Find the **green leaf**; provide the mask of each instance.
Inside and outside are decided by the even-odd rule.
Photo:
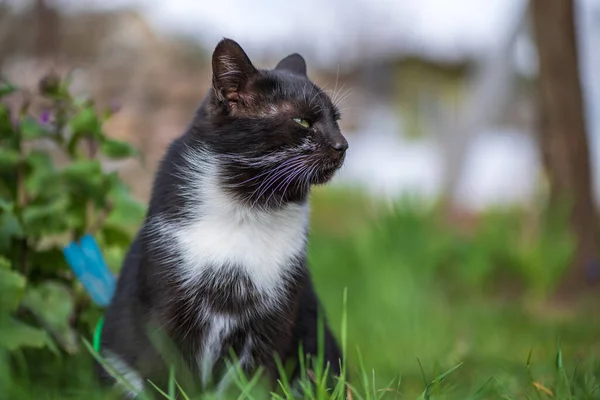
[[[101,243],[103,251],[103,255],[108,268],[116,274],[118,274],[122,267],[125,256],[131,242],[131,240],[127,245],[113,246],[109,246],[104,243],[105,242]]]
[[[77,201],[73,201],[66,215],[65,216],[65,222],[68,228],[76,233],[82,234],[85,230],[87,221],[87,208],[85,202]]]
[[[107,223],[115,226],[126,227],[138,226],[142,221],[146,212],[146,207],[135,199],[131,194],[128,186],[115,174],[108,175],[108,177],[111,187],[109,195],[109,200],[113,207],[107,219]]]
[[[0,81],[0,98],[4,97],[13,93],[17,90],[17,87],[5,81]]]
[[[0,179],[0,198],[2,198],[6,201],[12,201],[16,196],[15,190],[13,182],[15,180],[13,176],[13,179]]]
[[[70,138],[67,144],[67,150],[68,154],[72,157],[75,157],[77,153],[77,147],[79,143],[79,141],[86,135],[82,132],[77,132],[79,133],[74,133]]]
[[[98,131],[99,125],[99,120],[93,106],[89,105],[82,109],[76,114],[73,117],[70,122],[70,126],[74,134],[83,132],[84,133],[94,133]]]
[[[13,318],[4,316],[0,318],[0,347],[8,350],[13,351],[23,347],[31,347],[38,348],[49,347],[53,349],[54,345],[46,332],[40,329],[33,327]]]
[[[17,166],[19,164],[20,156],[19,152],[17,150],[2,146],[4,147],[0,147],[0,171],[7,171],[9,172],[14,170]]]
[[[0,211],[7,212],[13,211],[14,206],[14,202],[11,201],[0,197]]]
[[[10,270],[10,264],[6,258],[1,258],[2,262],[0,265],[0,317],[4,313],[13,311],[17,308],[26,285],[26,278],[18,272]]]
[[[129,246],[132,240],[132,237],[130,233],[118,226],[110,224],[106,224],[101,230],[105,242],[107,246],[112,246],[125,247]]]
[[[23,223],[29,235],[39,235],[44,234],[59,233],[67,227],[64,216],[69,206],[69,198],[65,195],[46,202],[41,202],[37,204],[29,204],[23,211],[22,215]]]
[[[10,111],[6,105],[0,103],[0,139],[12,138],[14,132],[14,128],[11,119]]]
[[[74,300],[72,294],[65,285],[59,282],[51,281],[46,281],[36,287],[27,289],[21,303],[23,307],[27,309],[35,316],[39,323],[49,331],[59,343],[64,350],[70,353],[74,353],[77,349],[77,336],[75,330],[71,327],[70,322],[73,316],[74,308]]]
[[[11,242],[13,238],[20,238],[24,237],[24,232],[20,222],[16,216],[11,212],[5,212],[0,215],[0,252],[4,253],[8,251],[11,246]]]
[[[10,269],[10,265],[7,259],[0,257],[0,347],[10,351],[18,349],[22,347],[43,347],[48,346],[52,349],[55,349],[53,343],[45,332],[13,318],[9,314],[18,307],[26,287],[26,278],[17,272]]]
[[[20,126],[22,137],[27,140],[36,139],[50,135],[52,132],[50,128],[41,124],[34,118],[30,116],[27,116],[20,120]]]
[[[35,268],[35,272],[39,272],[44,277],[56,276],[61,271],[67,271],[69,268],[64,257],[61,247],[52,247],[50,248],[36,251],[30,255],[31,266],[32,264]]]
[[[102,142],[101,148],[101,152],[112,159],[121,159],[125,158],[132,157],[138,154],[137,150],[130,144],[126,142],[112,139],[107,139]]]
[[[5,349],[0,349],[0,387],[5,388],[10,388],[14,381],[13,370],[13,361],[11,358],[11,354]]]
[[[146,208],[140,203],[131,198],[126,198],[122,197],[113,202],[113,208],[106,220],[107,224],[111,224],[114,226],[136,226],[140,224],[145,216]]]
[[[52,160],[49,154],[39,151],[31,151],[26,158],[26,162],[28,167],[25,182],[26,187],[31,197],[42,196],[45,198],[50,198],[64,192],[61,183],[61,177],[56,171]]]
[[[95,204],[102,206],[105,205],[110,187],[107,176],[102,171],[100,162],[97,160],[82,160],[69,165],[61,171],[61,173],[68,188],[68,192],[72,197],[73,203],[86,202],[89,200],[94,200]]]
[[[100,162],[96,160],[84,160],[71,163],[62,170],[62,176],[69,182],[79,184],[84,184],[91,179],[94,179],[102,176],[102,171]]]
[[[101,137],[101,123],[95,110],[92,105],[87,104],[76,114],[72,118],[69,123],[72,133],[72,135],[67,145],[67,150],[71,156],[75,155],[79,141],[85,137],[97,138]]]
[[[52,159],[49,153],[44,151],[34,150],[27,154],[26,159],[27,163],[33,168],[42,169],[54,169],[54,164]]]

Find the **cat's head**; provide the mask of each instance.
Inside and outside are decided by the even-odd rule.
[[[256,204],[271,205],[288,201],[298,201],[305,198],[311,185],[326,183],[342,165],[348,145],[338,126],[340,112],[327,93],[308,79],[305,60],[297,53],[283,58],[272,70],[257,69],[239,44],[229,39],[223,39],[216,47],[212,57],[213,87],[204,108],[204,118],[210,126],[203,138],[224,164],[224,178],[228,186],[240,197]]]

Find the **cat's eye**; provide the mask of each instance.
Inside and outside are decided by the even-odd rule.
[[[310,123],[308,120],[300,118],[293,118],[294,122],[295,122],[305,128],[309,128],[310,127]]]

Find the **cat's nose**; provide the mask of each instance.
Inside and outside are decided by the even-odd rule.
[[[348,143],[346,139],[342,136],[343,137],[336,138],[336,139],[332,144],[333,149],[342,152],[346,151],[348,148]]]

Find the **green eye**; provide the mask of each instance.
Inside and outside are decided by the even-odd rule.
[[[293,118],[294,121],[298,124],[305,128],[309,128],[310,127],[310,123],[305,119],[297,118]]]

